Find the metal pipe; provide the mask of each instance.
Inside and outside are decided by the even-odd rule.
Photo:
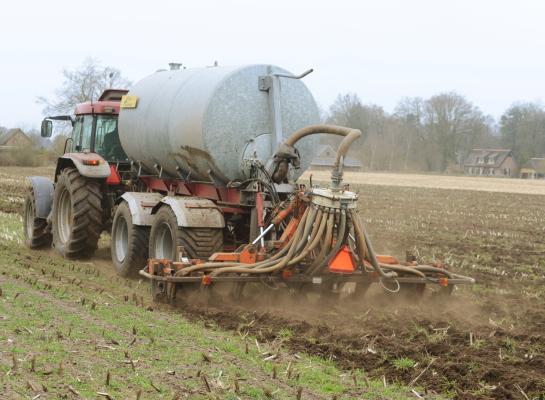
[[[266,229],[261,232],[259,236],[255,239],[254,240],[252,243],[254,245],[260,241],[274,226],[274,224],[270,224]]]
[[[314,71],[313,70],[312,68],[298,75],[287,74],[279,73],[271,74],[274,76],[287,78],[296,79],[301,79]]]

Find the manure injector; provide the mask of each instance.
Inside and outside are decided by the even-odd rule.
[[[444,265],[418,265],[414,259],[403,263],[391,256],[377,255],[358,215],[356,194],[343,184],[343,161],[351,144],[362,135],[358,129],[319,124],[319,112],[311,93],[301,80],[310,70],[297,76],[273,65],[184,69],[173,63],[170,71],[161,70],[141,80],[130,91],[107,89],[97,101],[77,105],[74,115],[47,117],[42,124],[42,136],[51,137],[53,120],[72,122],[73,130],[65,145],[65,154],[58,159],[54,180],[30,176],[23,221],[26,244],[32,248],[52,247],[66,258],[92,257],[102,231],[110,231],[112,263],[120,276],[143,276],[150,279],[155,299],[172,301],[183,297],[186,289],[201,289],[211,292],[223,282],[231,283],[237,296],[241,295],[247,283],[286,288],[298,292],[340,293],[345,284],[350,284],[354,293],[363,294],[373,281],[394,292],[406,289],[420,295],[427,284],[437,285],[445,293],[450,293],[454,285],[475,283],[473,279],[450,272]],[[328,187],[304,186],[296,181],[317,154],[319,133],[341,136]]]
[[[305,136],[316,134],[330,134],[344,136],[337,152],[331,175],[331,184],[325,188],[297,185],[287,199],[266,208],[263,198],[272,198],[269,188],[274,188],[274,174],[271,181],[256,180],[255,203],[256,222],[261,232],[254,240],[241,246],[235,252],[216,252],[206,259],[190,259],[182,246],[177,247],[177,260],[151,258],[139,274],[151,280],[154,296],[173,303],[179,289],[213,288],[215,283],[234,283],[231,294],[239,298],[246,283],[258,283],[276,288],[283,287],[296,292],[318,287],[317,292],[328,295],[341,293],[343,284],[353,282],[352,294],[363,296],[373,281],[379,283],[389,292],[410,291],[415,295],[422,295],[426,284],[434,284],[441,288],[441,293],[449,295],[456,284],[474,284],[473,278],[451,273],[444,264],[420,265],[414,260],[401,263],[393,256],[376,254],[363,224],[358,214],[357,204],[358,196],[342,183],[342,162],[349,147],[361,134],[360,130],[330,125],[311,125],[297,131],[284,142],[273,158],[277,164],[298,162],[294,145]]]

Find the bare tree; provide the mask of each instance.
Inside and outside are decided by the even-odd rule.
[[[522,163],[533,157],[542,157],[545,153],[545,109],[541,104],[531,103],[514,103],[502,116],[500,122],[500,132],[503,145],[513,150],[518,160]]]
[[[335,101],[330,108],[328,122],[339,125],[348,126],[361,129],[364,124],[362,112],[363,110],[363,105],[359,97],[353,93],[349,93],[344,95],[338,95]]]
[[[463,153],[467,153],[475,140],[475,137],[483,133],[485,122],[484,116],[481,111],[469,102],[462,96],[453,92],[437,94],[426,101],[424,111],[424,120],[428,138],[435,143],[437,152],[436,154],[438,165],[435,167],[444,172],[450,163],[458,161],[457,157],[463,157]]]
[[[423,139],[422,135],[423,131],[423,114],[425,102],[422,98],[416,97],[412,98],[406,97],[399,101],[395,110],[394,115],[399,121],[402,127],[402,133],[404,141],[403,169],[408,170],[409,159],[415,142]]]
[[[100,95],[105,89],[112,88],[129,88],[130,82],[122,76],[120,70],[109,66],[103,67],[98,60],[91,58],[87,58],[82,65],[73,70],[64,69],[62,72],[64,79],[62,86],[55,93],[55,97],[51,99],[42,96],[37,98],[37,102],[44,105],[43,111],[44,115],[63,114],[70,114],[78,103],[97,100]]]
[[[369,170],[409,170],[445,171],[451,167],[460,168],[470,150],[476,146],[497,145],[497,139],[493,134],[494,119],[483,115],[481,111],[462,96],[454,92],[442,93],[425,100],[421,98],[403,98],[398,104],[393,114],[388,114],[382,107],[371,104],[363,104],[356,94],[339,95],[330,109],[328,122],[360,129],[365,133],[365,140],[356,142],[351,149],[351,155],[359,158]]]

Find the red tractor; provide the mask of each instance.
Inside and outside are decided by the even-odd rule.
[[[118,129],[118,117],[121,98],[128,90],[105,90],[98,102],[81,104],[76,107],[74,116],[60,116],[48,117],[42,122],[41,133],[42,137],[50,137],[52,133],[52,121],[69,121],[72,125],[72,135],[66,141],[64,154],[58,159],[54,181],[41,177],[29,177],[31,185],[25,204],[25,243],[32,248],[48,247],[53,243],[54,248],[63,256],[69,258],[80,258],[92,256],[97,247],[97,243],[101,232],[111,224],[113,207],[117,197],[124,191],[119,172],[130,168],[128,159],[119,142]]]

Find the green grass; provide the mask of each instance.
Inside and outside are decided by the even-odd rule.
[[[406,370],[414,368],[416,364],[416,363],[413,359],[402,357],[404,358],[399,358],[392,361],[392,363],[396,369],[401,370]]]

